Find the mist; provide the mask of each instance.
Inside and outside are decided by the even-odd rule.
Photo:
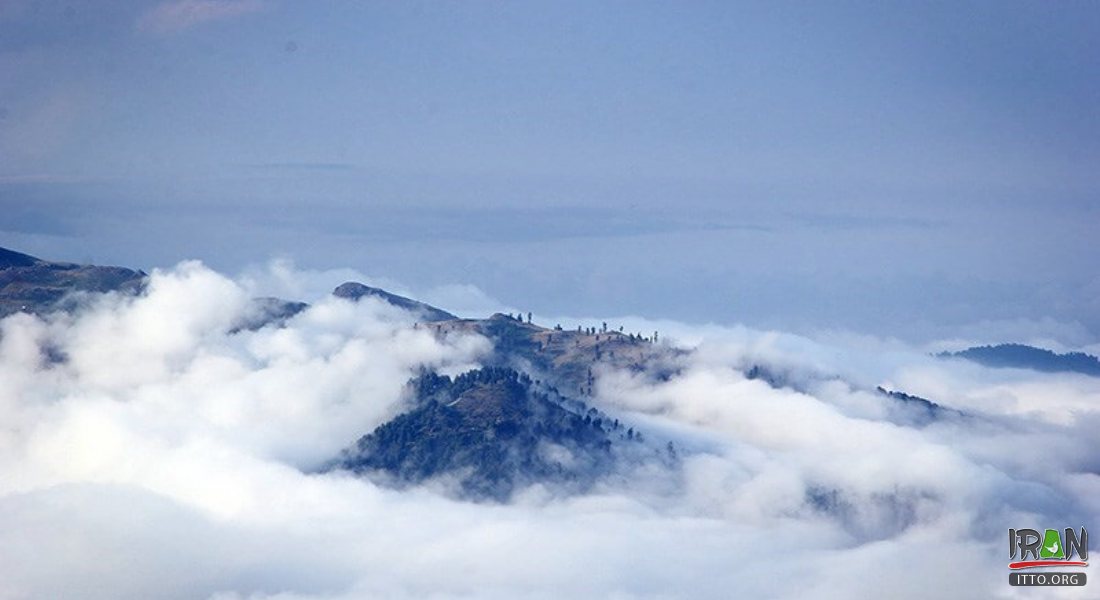
[[[656,439],[674,441],[680,457],[676,467],[627,468],[582,495],[531,485],[507,503],[459,501],[430,484],[401,491],[322,466],[348,444],[406,408],[403,385],[423,367],[454,375],[476,367],[492,347],[475,334],[435,338],[408,313],[370,297],[354,303],[319,292],[334,273],[300,271],[282,262],[232,278],[193,261],[154,271],[143,294],[90,296],[74,314],[13,315],[0,322],[0,598],[209,598],[219,600],[397,598],[699,597],[834,598],[1015,597],[1004,584],[1008,527],[1095,525],[1100,511],[1100,470],[1094,433],[1100,422],[1100,379],[989,368],[930,357],[927,347],[839,332],[817,339],[779,331],[630,320],[631,328],[662,329],[663,344],[685,350],[675,375],[662,381],[640,373],[600,370],[591,404]],[[256,294],[293,290],[312,305],[284,324],[239,331]],[[878,385],[931,398],[944,410],[931,422],[894,407],[872,389]],[[752,364],[783,374],[783,387],[744,376]],[[485,295],[464,287],[439,291],[478,304]]]

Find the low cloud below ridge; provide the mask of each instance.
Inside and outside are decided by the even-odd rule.
[[[635,469],[578,496],[534,486],[506,504],[456,501],[428,487],[398,491],[338,472],[318,474],[317,469],[355,439],[403,411],[402,386],[424,366],[454,375],[477,366],[490,350],[489,341],[476,335],[431,336],[412,315],[374,299],[304,298],[313,304],[282,326],[229,333],[248,310],[258,274],[237,281],[189,261],[153,274],[142,296],[103,295],[75,314],[13,315],[0,324],[0,600],[49,597],[113,598],[324,599],[430,597],[615,597],[942,598],[1015,597],[1007,582],[1006,528],[1094,526],[1100,513],[1100,467],[1094,436],[1100,421],[1100,377],[998,370],[930,357],[924,348],[850,335],[817,340],[786,333],[636,321],[686,349],[679,373],[667,380],[612,369],[598,372],[592,405],[682,449],[678,471]],[[877,385],[931,398],[950,413],[926,423],[892,411]],[[784,374],[785,386],[745,377],[753,364]],[[270,277],[287,285],[312,278],[281,264]]]

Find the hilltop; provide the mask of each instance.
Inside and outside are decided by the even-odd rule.
[[[448,476],[456,494],[470,499],[506,501],[518,488],[534,483],[549,484],[575,493],[587,489],[623,458],[624,447],[640,448],[643,437],[596,410],[566,399],[551,389],[541,389],[530,377],[512,369],[487,367],[465,373],[453,379],[428,372],[408,383],[413,409],[383,424],[345,451],[332,467],[378,478],[393,485],[403,486]],[[650,458],[662,458],[659,454],[650,453]],[[671,460],[675,450],[663,459]]]
[[[962,358],[993,368],[1019,368],[1045,372],[1072,372],[1091,376],[1100,377],[1100,360],[1095,356],[1080,352],[1073,352],[1061,354],[1045,349],[1017,343],[973,347],[957,352],[944,352],[937,355],[942,358]]]
[[[139,292],[147,276],[143,271],[113,266],[98,266],[48,261],[0,247],[0,318],[19,312],[38,314],[69,308],[68,301],[82,292],[103,293],[112,291]]]

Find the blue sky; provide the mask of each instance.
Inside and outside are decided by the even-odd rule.
[[[51,258],[149,267],[195,257],[229,273],[283,255],[308,268],[351,267],[419,289],[454,283],[472,284],[508,304],[550,314],[648,316],[799,329],[834,327],[920,339],[976,333],[1003,338],[1043,333],[1073,344],[1095,343],[1100,329],[1100,275],[1095,223],[1100,223],[1100,8],[1089,2],[784,3],[692,2],[284,2],[257,0],[74,2],[0,0],[0,244]]]

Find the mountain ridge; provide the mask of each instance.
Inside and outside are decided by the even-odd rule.
[[[1018,343],[1004,343],[993,345],[977,346],[954,352],[941,352],[935,356],[942,358],[962,358],[988,367],[999,368],[1023,368],[1042,372],[1059,373],[1072,372],[1096,377],[1100,377],[1100,360],[1095,356],[1081,352],[1057,353],[1047,349]]]
[[[338,297],[356,301],[364,297],[372,297],[380,299],[390,304],[421,316],[425,322],[434,322],[458,319],[458,317],[446,311],[422,302],[392,293],[382,289],[373,287],[357,282],[350,281],[337,286],[331,294]]]
[[[115,291],[137,293],[143,288],[147,275],[143,271],[113,266],[82,265],[71,263],[48,261],[5,248],[0,248],[0,318],[19,312],[42,314],[56,310],[67,310],[73,307],[68,301],[78,292],[103,293]]]
[[[407,382],[404,412],[360,435],[326,466],[327,470],[343,470],[396,487],[450,480],[455,496],[475,500],[503,500],[532,483],[548,483],[565,492],[584,491],[624,464],[656,464],[674,469],[677,452],[670,441],[643,442],[647,437],[630,425],[613,420],[592,405],[598,378],[604,370],[627,371],[656,383],[670,380],[689,364],[685,359],[693,352],[659,341],[657,332],[647,336],[609,327],[607,323],[573,329],[537,325],[531,318],[498,313],[482,319],[462,318],[434,306],[356,282],[343,282],[331,295],[354,303],[370,296],[409,312],[419,318],[412,326],[444,339],[452,335],[479,335],[491,341],[490,351],[479,357],[480,367],[452,378],[427,371]],[[50,293],[30,311],[23,305],[14,310],[37,313],[73,309],[76,305],[59,301],[75,291],[142,293],[147,274],[123,268],[48,262],[10,250],[0,249],[0,307],[25,299],[28,290],[43,289]],[[917,427],[962,414],[927,399],[879,387],[875,391],[887,404],[887,419]],[[277,298],[256,298],[228,334],[286,325],[309,304]],[[761,380],[771,387],[796,389],[834,377],[826,374],[796,377],[770,364],[745,365],[744,378]]]

